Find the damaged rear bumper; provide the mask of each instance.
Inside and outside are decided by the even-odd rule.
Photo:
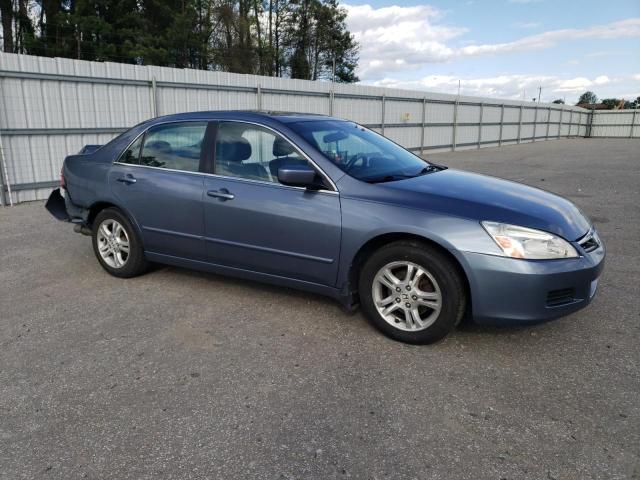
[[[50,195],[44,207],[57,219],[63,221],[71,221],[71,217],[67,211],[66,204],[66,198],[61,194],[60,188],[56,188]]]
[[[73,204],[67,192],[63,195],[60,188],[56,188],[50,195],[44,207],[58,220],[68,222],[75,224],[74,231],[90,236],[91,230],[87,223],[88,214],[88,210]]]

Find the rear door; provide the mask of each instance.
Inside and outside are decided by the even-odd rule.
[[[328,285],[335,285],[338,265],[341,233],[340,197],[328,180],[324,189],[315,191],[279,184],[276,170],[281,166],[308,162],[288,141],[274,131],[254,124],[239,122],[219,122],[215,153],[214,174],[204,179],[204,208],[206,251],[208,259],[212,263]]]
[[[204,183],[201,168],[205,162],[206,152],[202,148],[209,123],[200,121],[189,121],[154,125],[130,146],[112,166],[109,176],[110,189],[122,204],[135,218],[142,231],[145,251],[176,257],[205,261],[203,210],[202,200]]]

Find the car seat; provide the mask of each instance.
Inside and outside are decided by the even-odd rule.
[[[306,165],[307,161],[298,157],[299,156],[292,157],[288,156],[295,152],[294,146],[281,137],[276,137],[274,140],[272,150],[273,156],[278,157],[269,162],[269,169],[273,177],[277,178],[279,168],[286,165]]]
[[[270,181],[269,175],[266,169],[260,164],[253,162],[245,163],[244,161],[251,157],[252,151],[251,145],[245,138],[238,136],[227,136],[229,137],[219,139],[216,144],[216,172],[238,177],[266,181]]]

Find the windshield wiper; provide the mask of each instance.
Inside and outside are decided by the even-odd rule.
[[[410,178],[414,177],[410,175],[401,175],[397,174],[395,175],[388,175],[377,177],[368,178],[363,180],[368,183],[381,183],[393,181]]]
[[[412,178],[430,173],[436,172],[449,168],[444,166],[436,164],[429,164],[422,169],[418,172],[414,174],[389,174],[377,177],[367,178],[361,179],[369,183],[380,183],[393,181]]]
[[[435,172],[447,169],[447,167],[441,165],[433,164],[429,164],[419,171],[415,176],[425,175],[426,174]]]

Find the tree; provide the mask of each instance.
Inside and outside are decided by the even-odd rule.
[[[3,35],[3,51],[100,61],[110,61],[184,68],[213,69],[232,72],[301,78],[313,80],[331,78],[334,64],[336,81],[357,82],[355,74],[358,58],[358,47],[346,26],[346,11],[334,0],[0,0],[0,19]]]
[[[580,96],[578,101],[577,104],[596,104],[598,100],[596,95],[592,92],[590,91],[586,91]]]
[[[554,104],[565,104],[565,101],[562,99],[557,99],[552,102]]]
[[[358,46],[346,26],[346,10],[338,5],[337,0],[299,0],[294,6],[289,22],[285,25],[285,33],[286,43],[291,52],[290,67],[291,77],[312,80],[333,78],[335,65],[335,80],[342,82],[354,82],[358,80],[355,74],[358,58]]]
[[[624,100],[622,100],[615,98],[609,98],[601,100],[601,103],[607,107],[607,109],[611,110],[618,109],[621,103],[624,105]]]
[[[13,6],[11,0],[0,0],[0,21],[2,26],[3,38],[3,48],[4,52],[13,53],[14,46],[13,43]]]

